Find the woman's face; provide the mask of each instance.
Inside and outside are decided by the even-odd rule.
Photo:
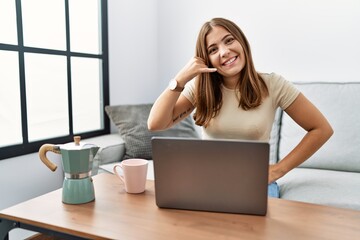
[[[234,87],[239,79],[240,73],[245,65],[245,57],[243,48],[239,42],[224,28],[220,26],[214,26],[212,30],[209,33],[206,38],[207,53],[210,61],[213,67],[217,68],[217,72],[223,76],[226,86]]]

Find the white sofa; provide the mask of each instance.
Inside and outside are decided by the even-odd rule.
[[[278,181],[281,190],[280,197],[286,199],[340,207],[360,210],[360,110],[360,83],[334,83],[313,82],[309,83],[295,83],[298,88],[319,108],[328,119],[334,130],[334,134],[326,144],[308,160],[299,167],[294,169]],[[298,127],[286,114],[279,110],[274,123],[270,142],[271,146],[270,163],[274,163],[281,159],[299,142],[305,131]],[[99,154],[101,164],[120,161],[129,147],[118,133],[111,134],[86,140],[102,147]],[[142,119],[134,125],[145,125],[141,129],[145,132],[148,106],[142,117],[137,116],[135,121]],[[111,117],[115,124],[121,129],[122,125]],[[149,145],[149,139],[142,141]],[[199,130],[194,126],[191,131]],[[127,131],[135,134],[144,135],[131,131]],[[124,135],[123,129],[118,130]],[[141,136],[140,140],[145,138]]]
[[[334,134],[325,145],[308,160],[299,167],[290,172],[278,181],[281,190],[280,194],[281,198],[333,206],[360,210],[360,110],[360,83],[335,83],[312,82],[308,83],[297,83],[296,85],[322,112],[327,118],[334,130]],[[271,161],[279,161],[299,142],[305,131],[297,126],[286,114],[280,114],[279,118],[275,121],[273,131],[273,140],[275,156]]]

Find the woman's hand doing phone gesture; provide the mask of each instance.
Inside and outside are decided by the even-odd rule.
[[[190,60],[179,72],[176,76],[175,78],[179,84],[179,85],[183,86],[189,81],[198,75],[202,73],[212,72],[216,72],[218,70],[215,68],[210,68],[206,65],[204,60],[202,58],[198,57],[194,57],[190,59]]]

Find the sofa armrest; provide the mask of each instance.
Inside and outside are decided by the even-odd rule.
[[[104,135],[86,139],[84,139],[84,142],[90,143],[100,147],[100,148],[94,159],[94,165],[92,173],[92,175],[96,175],[98,173],[98,169],[99,165],[107,164],[109,163],[118,162],[122,160],[125,152],[125,143],[121,136],[117,133],[112,133]]]

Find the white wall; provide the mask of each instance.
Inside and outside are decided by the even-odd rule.
[[[110,61],[109,65],[110,77],[110,103],[115,104],[123,104],[146,103],[153,101],[154,93],[158,87],[159,78],[158,77],[158,27],[157,23],[158,13],[158,7],[157,0],[108,0],[109,31],[109,55]]]
[[[48,158],[59,167],[54,173],[44,165],[39,158],[37,153],[27,155],[4,160],[0,160],[0,209],[6,208],[30,198],[41,195],[46,192],[62,187],[63,174],[59,155],[49,152]]]
[[[186,63],[194,55],[196,37],[201,26],[204,22],[214,17],[223,17],[231,19],[239,25],[245,33],[251,45],[255,65],[258,71],[279,73],[291,81],[360,81],[357,77],[357,70],[359,63],[360,48],[358,44],[360,40],[360,1],[356,0],[251,0],[135,0],[109,0],[109,38],[110,72],[110,104],[131,104],[153,102],[170,80]]]
[[[255,65],[258,71],[269,72],[277,72],[292,81],[359,81],[358,73],[360,49],[359,45],[360,39],[360,1],[354,0],[256,0],[249,1],[245,0],[176,0],[159,0],[158,6],[159,18],[159,76],[163,83],[163,87],[192,56],[195,50],[195,42],[199,29],[204,22],[214,17],[223,17],[228,18],[237,23],[246,35],[251,45]]]

